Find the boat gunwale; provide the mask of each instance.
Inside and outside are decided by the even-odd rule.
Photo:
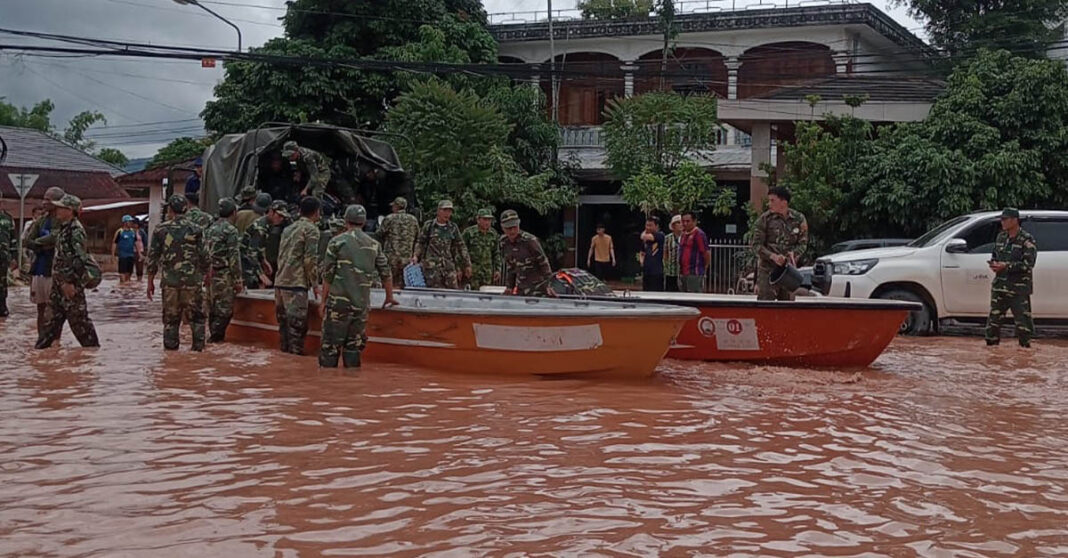
[[[632,294],[614,297],[598,296],[586,297],[587,299],[601,301],[626,300],[652,304],[665,304],[696,308],[725,308],[734,307],[785,310],[871,310],[914,311],[922,310],[922,304],[908,301],[897,301],[878,299],[859,299],[855,300],[823,297],[799,298],[793,301],[763,301],[755,299],[728,300],[720,298],[707,298],[699,299],[694,297],[733,296],[739,295],[716,295],[705,293],[671,293],[668,297],[662,296],[666,293],[648,293],[636,295]]]

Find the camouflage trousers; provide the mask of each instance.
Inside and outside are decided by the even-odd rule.
[[[757,268],[755,288],[756,288],[757,300],[764,301],[791,301],[795,300],[795,293],[779,286],[772,285],[770,277],[772,272],[772,269],[761,266]]]
[[[328,308],[322,327],[322,341],[319,356],[319,366],[325,368],[337,368],[339,361],[339,356],[343,357],[344,367],[349,368],[359,367],[361,362],[360,355],[366,343],[366,325],[369,314],[369,290],[363,308],[348,308],[342,309]]]
[[[276,318],[278,323],[280,340],[280,351],[299,355],[304,355],[305,341],[308,329],[308,293],[306,289],[289,289],[275,288]]]
[[[441,289],[459,289],[459,286],[455,269],[443,267],[428,267],[424,262],[423,267],[424,278],[428,288]]]
[[[236,296],[236,279],[225,273],[216,273],[210,281],[208,299],[208,311],[209,343],[223,342],[228,327],[233,316],[234,303]]]
[[[1017,339],[1021,345],[1028,345],[1034,333],[1034,329],[1029,290],[1023,290],[1017,291],[1007,287],[995,286],[992,290],[990,311],[986,327],[985,338],[989,341],[997,343],[1000,339],[1001,323],[1005,317],[1007,312],[1011,310],[1015,322]]]
[[[9,313],[7,304],[8,286],[8,271],[10,264],[8,257],[0,257],[0,317],[5,317]]]
[[[64,323],[68,322],[71,330],[79,342],[83,347],[99,347],[99,340],[93,323],[88,314],[87,305],[84,289],[77,288],[74,296],[69,299],[62,294],[60,281],[54,281],[50,294],[49,309],[47,313],[47,321],[41,329],[40,335],[36,347],[40,349],[49,347],[52,343],[60,338]]]
[[[327,187],[330,181],[331,174],[328,172],[318,174],[317,179],[309,179],[306,185],[307,190],[310,196],[321,199],[323,198],[323,194],[327,192]]]
[[[164,326],[163,341],[165,350],[177,350],[179,346],[179,333],[181,324],[183,320],[190,325],[192,333],[192,351],[202,351],[205,346],[205,316],[204,291],[201,285],[193,287],[180,287],[162,286],[162,294],[163,322]]]
[[[253,257],[242,252],[240,260],[243,281],[246,288],[253,289],[259,288],[261,282],[260,279],[261,268],[258,262],[255,262]]]
[[[404,268],[410,263],[410,259],[390,258],[389,261],[389,265],[391,269],[392,281],[395,288],[404,288]]]
[[[493,277],[494,273],[490,266],[480,267],[475,266],[473,269],[472,276],[468,282],[472,291],[478,291],[481,287],[493,285]]]

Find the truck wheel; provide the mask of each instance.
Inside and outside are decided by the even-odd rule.
[[[933,318],[933,313],[929,305],[924,301],[922,297],[910,290],[898,289],[893,289],[880,294],[877,298],[881,299],[905,301],[918,303],[922,305],[924,309],[911,312],[902,324],[899,330],[899,334],[909,336],[924,336],[930,334]]]

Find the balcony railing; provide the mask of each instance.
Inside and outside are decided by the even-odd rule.
[[[560,147],[565,148],[604,148],[604,140],[600,126],[590,125],[586,126],[565,126],[560,129],[560,136],[561,140]],[[722,128],[717,133],[717,145],[735,144],[747,147],[751,145],[750,135],[733,128]]]
[[[675,4],[676,14],[711,13],[747,10],[795,8],[800,7],[829,5],[854,4],[857,0],[677,0]],[[502,12],[489,14],[489,23],[495,25],[522,24],[541,22],[546,20],[548,16],[548,10],[540,11],[518,11]],[[553,19],[561,21],[582,20],[582,13],[578,8],[553,10]]]

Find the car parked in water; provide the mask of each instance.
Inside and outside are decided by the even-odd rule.
[[[989,312],[990,291],[993,275],[987,264],[1000,228],[1000,212],[982,212],[953,218],[906,245],[838,253],[818,259],[813,267],[813,286],[819,291],[830,296],[904,300],[922,303],[925,309],[911,314],[902,327],[903,334],[922,335],[937,331],[942,323],[981,324]],[[1035,272],[1035,288],[1032,298],[1032,309],[1037,325],[1062,325],[1068,322],[1068,256],[1068,211],[1021,210],[1021,226],[1035,236],[1039,251]]]

